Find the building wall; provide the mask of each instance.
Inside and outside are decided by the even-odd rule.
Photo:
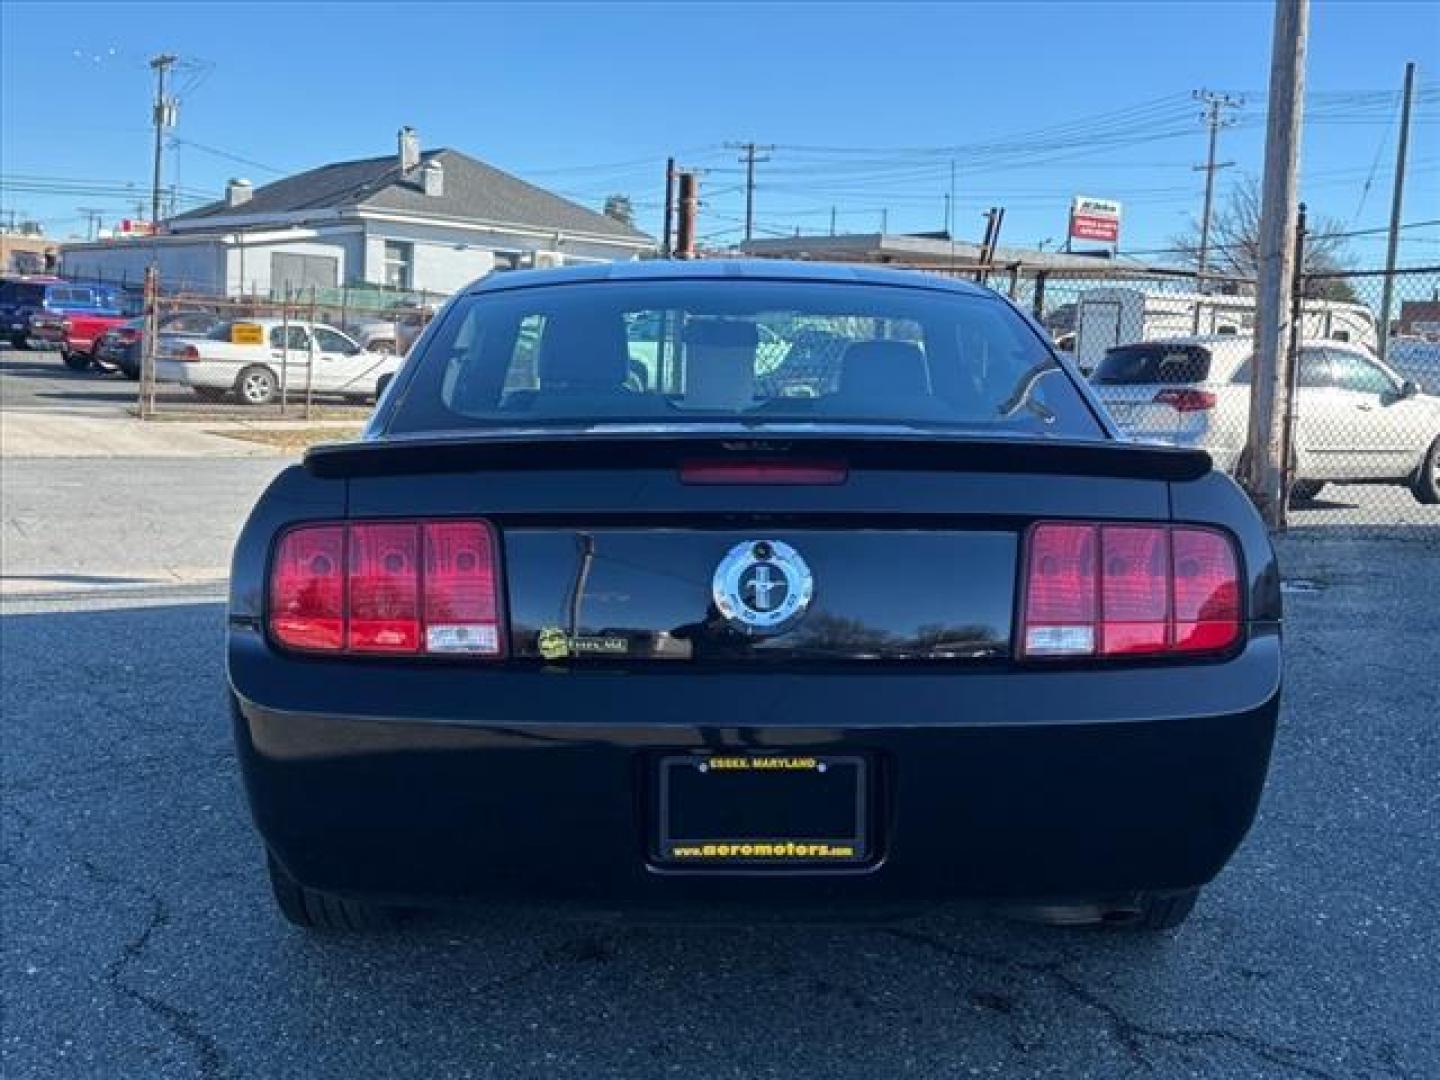
[[[445,293],[453,292],[496,269],[527,265],[534,251],[559,251],[567,262],[584,262],[626,260],[636,258],[634,249],[602,243],[576,241],[562,236],[550,237],[380,220],[366,220],[363,281],[381,286],[385,283],[385,241],[392,240],[414,244],[411,289]]]
[[[153,259],[158,268],[162,289],[217,293],[224,288],[224,255],[220,245],[215,239],[198,239],[178,242],[170,241],[153,244],[139,239],[86,244],[66,245],[61,249],[61,272],[64,276],[96,280],[137,287],[143,284],[146,269]]]
[[[227,253],[226,290],[229,294],[252,293],[267,295],[283,288],[284,282],[272,278],[273,254],[278,253],[319,256],[336,259],[336,285],[344,285],[356,279],[358,268],[364,264],[364,239],[359,227],[354,225],[339,229],[304,230],[303,235],[288,239],[260,240],[253,235],[237,234],[237,241],[230,245]]]

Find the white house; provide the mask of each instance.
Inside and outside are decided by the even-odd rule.
[[[246,180],[231,180],[223,200],[172,218],[158,236],[66,244],[61,253],[62,272],[70,276],[138,284],[153,258],[164,288],[220,294],[279,293],[284,290],[369,285],[446,294],[493,270],[633,259],[655,248],[655,240],[628,225],[557,196],[453,149],[420,151],[417,133],[406,127],[399,132],[397,155],[325,165],[254,189]]]

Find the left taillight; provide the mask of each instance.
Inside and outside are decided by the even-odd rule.
[[[311,524],[286,531],[279,542],[271,569],[268,622],[272,638],[281,646],[302,651],[359,654],[469,656],[492,658],[503,656],[502,610],[497,536],[492,525],[484,520]]]
[[[1238,559],[1231,539],[1220,531],[1204,527],[1044,522],[1031,526],[1026,543],[1020,625],[1020,655],[1032,659],[1136,656],[1145,654],[1192,655],[1226,651],[1239,640],[1243,626]]]

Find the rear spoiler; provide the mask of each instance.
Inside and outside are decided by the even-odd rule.
[[[1195,480],[1211,470],[1211,459],[1204,450],[1116,441],[1069,441],[1027,438],[938,436],[923,434],[815,434],[762,436],[654,432],[553,433],[532,432],[369,440],[313,445],[303,459],[308,472],[325,479],[489,470],[587,470],[676,468],[694,459],[781,462],[797,459],[843,460],[851,470],[902,470],[1046,474],[1184,481]]]

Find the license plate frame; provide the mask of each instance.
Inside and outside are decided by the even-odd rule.
[[[855,866],[872,860],[871,800],[873,783],[871,762],[861,753],[803,754],[776,752],[669,754],[658,758],[652,853],[655,862],[669,868],[746,871]],[[741,800],[759,794],[774,801],[768,810],[789,811],[790,821],[776,820],[773,829],[751,823],[727,835],[703,835],[714,831],[704,819],[735,819]]]

